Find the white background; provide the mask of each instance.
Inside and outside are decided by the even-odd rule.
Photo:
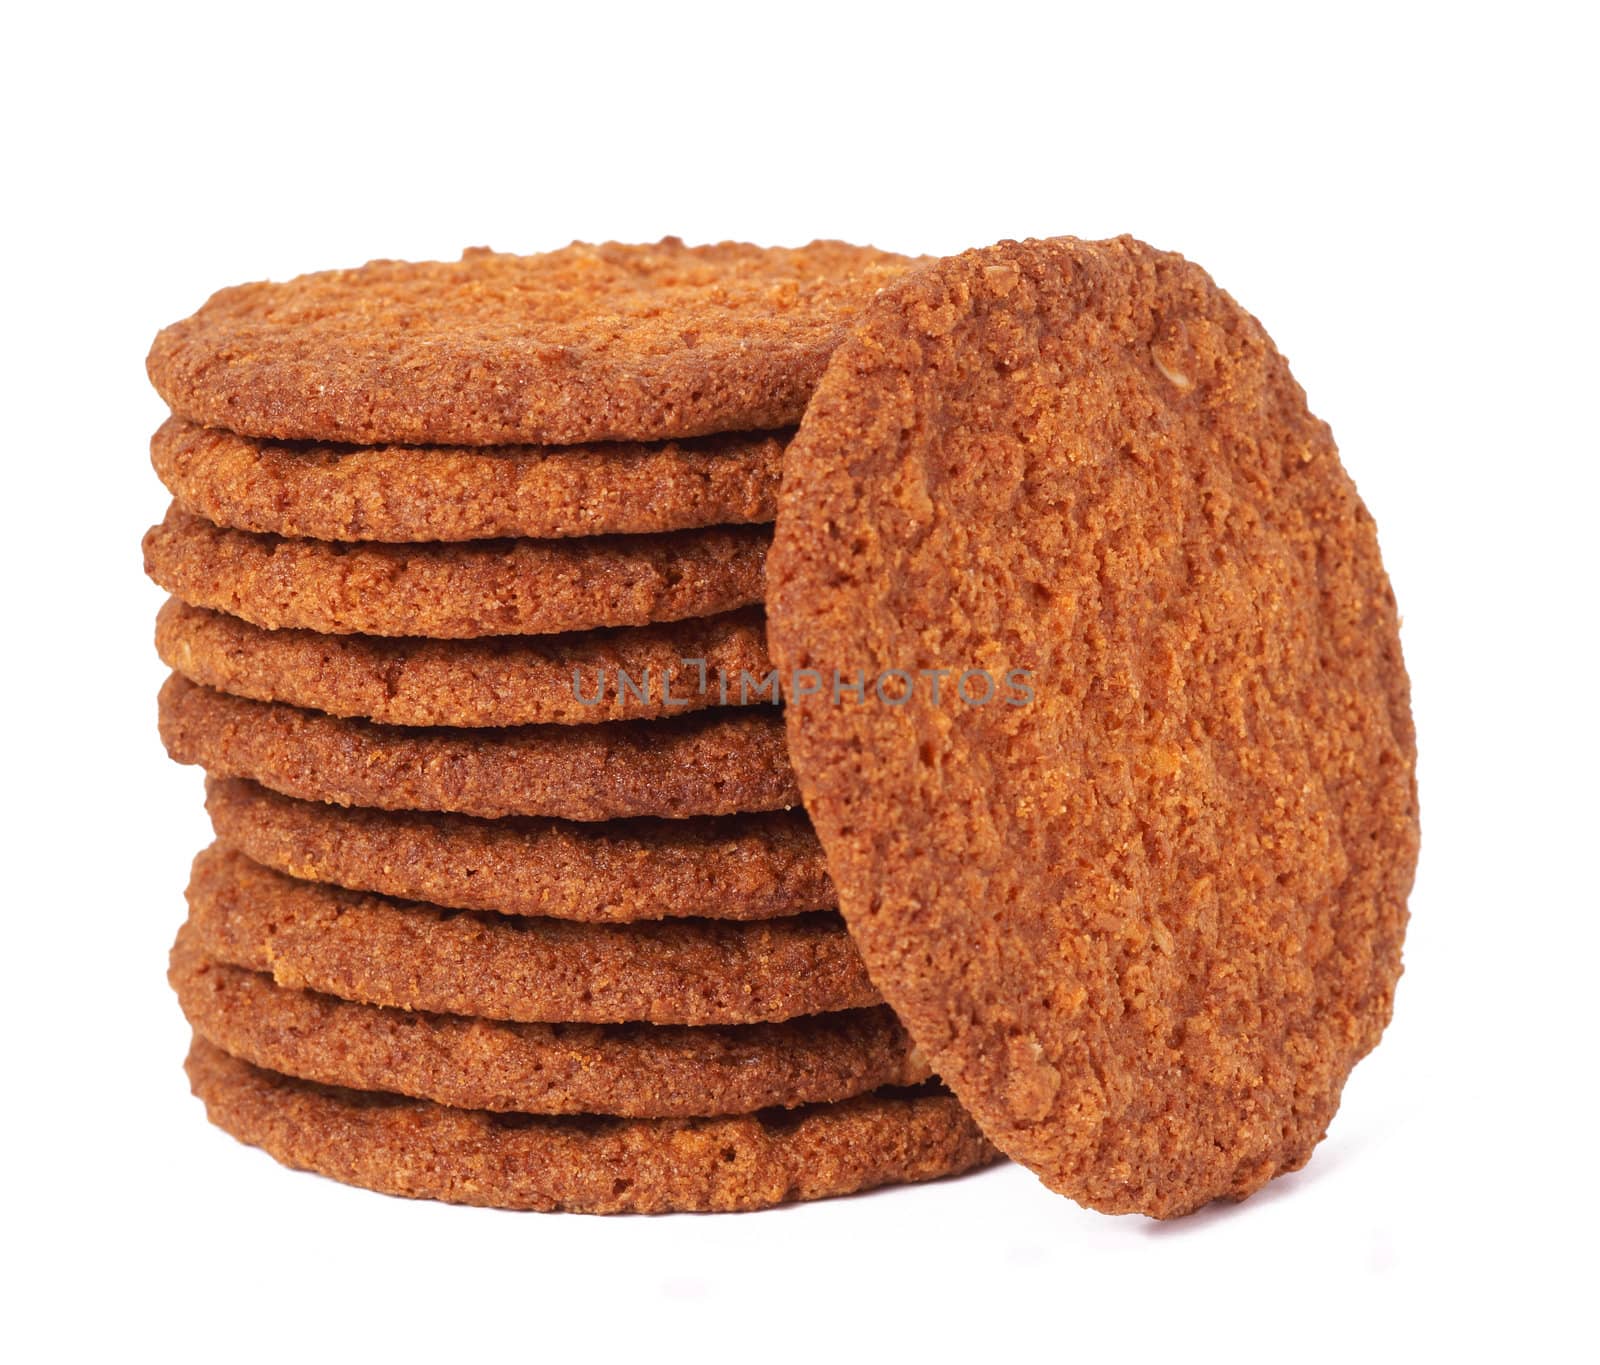
[[[4,487],[7,495],[5,1206],[13,1360],[158,1346],[173,1358],[463,1357],[630,1358],[1109,1357],[1296,1359],[1522,1346],[1571,1355],[1594,1275],[1595,705],[1596,284],[1594,37],[1582,7],[1214,6],[827,6],[487,7],[410,6],[27,7],[9,17],[5,61]],[[190,855],[208,839],[198,771],[171,766],[156,740],[151,622],[161,595],[141,577],[138,538],[166,503],[145,452],[163,409],[142,376],[149,339],[224,284],[385,257],[453,257],[468,244],[537,251],[577,238],[799,241],[827,235],[940,254],[1010,236],[1124,232],[1191,255],[1267,324],[1324,417],[1376,519],[1402,609],[1422,758],[1423,856],[1395,1021],[1308,1169],[1247,1202],[1168,1225],[1082,1212],[1014,1167],[932,1187],[748,1216],[609,1220],[515,1215],[395,1201],[286,1171],[207,1126],[179,1068],[187,1033],[163,979]]]

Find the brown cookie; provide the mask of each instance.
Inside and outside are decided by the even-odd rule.
[[[760,527],[718,527],[656,535],[409,545],[322,542],[226,529],[174,506],[143,538],[144,570],[160,585],[191,605],[220,610],[268,629],[297,628],[327,633],[467,639],[488,636],[538,635],[703,618],[762,601],[768,532]]]
[[[285,876],[215,845],[197,856],[188,889],[189,929],[198,951],[211,960],[271,975],[279,986],[312,990],[367,1004],[522,1022],[647,1023],[696,1026],[759,1023],[882,1004],[836,914],[828,912],[746,924],[703,921],[609,925],[464,912],[367,894]]]
[[[834,1104],[732,1117],[689,1119],[632,1119],[511,1115],[447,1108],[424,1101],[300,1082],[230,1057],[196,1036],[186,1064],[194,1093],[205,1103],[209,1120],[241,1141],[264,1149],[282,1163],[386,1194],[508,1209],[597,1213],[730,1212],[843,1195],[879,1186],[940,1178],[989,1164],[997,1155],[951,1096],[929,1085],[913,1091],[883,1091]]]
[[[224,527],[330,541],[447,542],[514,537],[555,538],[667,532],[708,526],[772,522],[787,433],[728,434],[654,444],[486,447],[316,445],[255,439],[170,417],[151,439],[151,458],[156,472],[181,507]]]
[[[844,1099],[886,1085],[916,1084],[929,1076],[890,1011],[880,1006],[772,1023],[697,1028],[646,1024],[519,1023],[380,1007],[275,985],[271,976],[206,959],[191,928],[183,926],[173,947],[169,978],[190,1025],[215,1046],[257,1065],[321,1083],[400,1093],[459,1107],[542,1113],[602,1113],[636,1117],[680,1117],[736,1113]]]
[[[534,724],[580,725],[637,718],[681,715],[713,706],[758,702],[757,686],[771,671],[759,607],[699,620],[569,635],[444,641],[325,635],[303,630],[266,631],[237,618],[169,599],[158,615],[155,642],[163,662],[194,682],[238,696],[308,707],[336,716],[359,717],[397,726],[501,727]]]
[[[391,812],[297,800],[242,779],[208,778],[207,807],[220,842],[288,875],[452,908],[595,922],[625,922],[687,917],[740,921],[763,920],[833,907],[835,898],[820,845],[803,812],[796,810],[703,819],[615,821],[587,824],[510,817],[496,820],[432,813]]]
[[[652,245],[579,244],[534,257],[470,249],[459,262],[373,262],[363,267],[226,289],[156,338],[146,364],[151,380],[174,412],[194,422],[259,437],[343,442],[482,445],[656,440],[718,432],[768,429],[794,424],[849,320],[878,290],[913,264],[908,258],[833,241],[790,250],[729,243],[693,248],[672,237]]]
[[[946,260],[884,292],[836,356],[790,449],[769,576],[772,647],[784,670],[910,672],[916,685],[901,705],[796,691],[788,720],[794,760],[853,934],[875,982],[988,1136],[1058,1190],[1096,1209],[1178,1215],[1219,1196],[1241,1197],[1305,1161],[1330,1122],[1348,1071],[1377,1041],[1390,1015],[1418,841],[1413,731],[1394,603],[1372,526],[1330,439],[1262,328],[1193,264],[1128,240],[1009,243]],[[937,703],[925,670],[952,669]]]
[[[408,729],[328,716],[318,712],[231,696],[172,675],[159,693],[159,724],[163,742],[174,761],[198,764],[216,776],[250,778],[283,794],[307,800],[385,809],[445,811],[487,818],[523,815],[590,821],[646,816],[674,818],[782,809],[798,803],[798,792],[787,759],[782,716],[773,708],[721,709],[668,720],[616,722],[591,726],[533,726],[494,730]]]

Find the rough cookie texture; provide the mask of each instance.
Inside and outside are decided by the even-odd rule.
[[[1219,1196],[1241,1197],[1306,1160],[1334,1114],[1345,1078],[1389,1020],[1418,844],[1414,737],[1394,604],[1371,519],[1340,464],[1334,443],[1260,326],[1191,263],[1128,239],[1011,243],[945,260],[884,292],[834,358],[787,457],[768,601],[774,655],[784,669],[1031,669],[1031,703],[967,705],[950,675],[937,705],[925,677],[905,706],[797,699],[788,713],[792,754],[851,929],[875,982],[987,1135],[1058,1190],[1098,1209],[1177,1215]]]
[[[885,1085],[915,1084],[929,1077],[890,1011],[882,1007],[826,1014],[771,1024],[694,1028],[660,1025],[518,1023],[380,1007],[275,985],[271,976],[206,959],[186,925],[174,945],[168,978],[194,1031],[234,1056],[299,1078],[360,1089],[390,1091],[460,1107],[539,1113],[601,1113],[635,1117],[676,1117],[740,1113],[848,1098]]]
[[[681,817],[783,809],[798,803],[798,792],[788,763],[781,714],[767,708],[710,711],[677,719],[621,722],[590,726],[534,726],[492,730],[408,729],[328,716],[314,711],[230,696],[172,675],[160,690],[159,730],[170,757],[222,777],[248,777],[290,797],[391,810],[437,810],[489,818],[520,814],[588,821],[640,816]]]
[[[788,250],[730,243],[692,248],[670,237],[653,245],[579,244],[534,257],[470,249],[459,262],[373,262],[359,268],[306,275],[285,283],[255,283],[218,291],[195,315],[160,332],[146,361],[150,379],[175,413],[197,423],[259,437],[343,442],[482,445],[662,439],[793,425],[852,315],[913,263],[905,257],[831,241]]]
[[[881,1092],[833,1104],[735,1117],[655,1120],[494,1114],[299,1081],[237,1061],[196,1036],[185,1067],[212,1123],[285,1164],[391,1195],[520,1210],[588,1212],[744,1211],[945,1176],[988,1164],[998,1156],[952,1097],[933,1088]]]
[[[757,607],[701,620],[566,635],[443,641],[326,635],[304,630],[263,630],[237,618],[170,599],[158,615],[155,643],[162,660],[189,680],[238,696],[308,707],[336,716],[359,717],[398,726],[502,727],[535,724],[583,725],[656,716],[672,717],[720,705],[761,704],[753,683],[741,693],[738,678],[764,679],[770,671],[762,612]]]
[[[269,974],[278,985],[317,991],[368,1004],[522,1022],[648,1023],[698,1026],[770,1022],[881,1003],[837,914],[819,913],[746,924],[703,921],[609,925],[465,912],[381,897],[285,876],[215,845],[196,858],[188,890],[189,928],[198,950],[214,961]]]
[[[686,917],[743,921],[769,919],[833,907],[835,898],[820,845],[804,813],[798,810],[702,819],[613,821],[590,824],[515,818],[485,820],[462,816],[350,808],[286,797],[248,780],[209,777],[206,804],[219,840],[256,861],[296,877],[459,909],[596,922],[624,922]]]
[[[268,629],[299,628],[326,633],[461,639],[488,636],[538,635],[700,618],[758,603],[764,594],[764,560],[769,538],[764,527],[720,527],[648,536],[619,536],[550,541],[518,540],[425,545],[351,544],[287,538],[224,528],[173,506],[143,540],[145,573],[190,605],[223,611]]]
[[[224,527],[330,541],[447,542],[514,537],[548,538],[665,532],[718,525],[769,523],[774,519],[785,433],[726,434],[666,443],[544,447],[351,446],[260,440],[170,417],[151,439],[151,464],[181,507]]]

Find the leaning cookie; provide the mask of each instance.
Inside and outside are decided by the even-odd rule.
[[[486,447],[328,445],[256,439],[170,417],[151,439],[151,464],[180,507],[223,527],[326,541],[449,542],[517,537],[552,538],[655,533],[722,525],[770,523],[775,515],[781,459],[788,432],[729,434],[650,444]]]
[[[585,823],[512,817],[490,820],[428,812],[386,811],[294,799],[245,779],[209,777],[206,804],[219,842],[287,875],[456,909],[612,923],[684,918],[741,921],[773,919],[832,907],[836,901],[819,842],[802,810],[674,820],[646,819]]]
[[[266,629],[297,628],[327,633],[464,639],[488,636],[539,635],[707,617],[762,601],[768,532],[762,527],[716,527],[658,535],[412,545],[331,543],[227,529],[174,507],[143,539],[145,572],[184,602],[229,613]]]
[[[324,635],[304,630],[263,630],[235,617],[169,600],[158,615],[155,642],[162,661],[193,682],[233,695],[401,726],[503,727],[540,724],[571,725],[683,715],[710,707],[758,704],[776,695],[759,607],[697,620],[567,635],[444,641]]]
[[[287,877],[215,845],[196,857],[188,890],[189,931],[198,950],[213,961],[271,975],[276,984],[369,1004],[516,1022],[645,1023],[697,1026],[763,1023],[882,1004],[837,914],[814,913],[756,922],[679,921],[613,925],[454,911]]]
[[[592,822],[641,816],[674,818],[780,810],[799,804],[798,791],[788,761],[781,716],[768,708],[713,710],[679,718],[576,726],[548,725],[500,729],[404,728],[338,718],[302,708],[235,697],[190,682],[176,673],[165,682],[158,698],[158,723],[164,745],[175,762],[197,764],[215,776],[249,778],[289,797],[376,809],[439,811],[482,817],[533,816]]]
[[[1395,605],[1370,517],[1340,463],[1334,442],[1260,325],[1192,263],[1127,239],[1009,243],[945,260],[884,291],[834,358],[789,452],[769,576],[770,643],[783,670],[901,675],[898,706],[796,696],[788,717],[793,759],[850,927],[874,982],[989,1137],[1059,1191],[1102,1211],[1178,1215],[1218,1197],[1241,1197],[1304,1163],[1332,1120],[1349,1070],[1377,1043],[1391,1013],[1418,845],[1414,736]],[[1001,700],[989,689],[1014,668],[1028,683]]]
[[[390,1195],[517,1210],[601,1213],[733,1212],[850,1194],[880,1186],[937,1179],[989,1164],[999,1157],[953,1098],[935,1087],[882,1091],[838,1103],[743,1116],[690,1119],[569,1118],[451,1109],[424,1101],[306,1083],[237,1060],[196,1036],[185,1067],[212,1123],[286,1165]]]

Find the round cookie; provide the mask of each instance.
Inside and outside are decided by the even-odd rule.
[[[759,607],[692,621],[556,636],[444,641],[325,635],[303,630],[264,630],[237,618],[169,599],[158,615],[155,642],[162,661],[195,683],[238,696],[308,707],[333,715],[402,726],[502,727],[535,724],[575,725],[684,714],[710,707],[758,702],[756,687],[771,671]]]
[[[144,570],[156,582],[190,605],[223,611],[267,629],[296,628],[328,633],[466,639],[488,636],[538,635],[707,617],[762,601],[768,532],[760,527],[718,527],[648,536],[621,536],[549,541],[521,540],[419,545],[323,542],[227,529],[174,506],[143,538]]]
[[[454,1106],[499,1111],[665,1117],[742,1113],[844,1099],[886,1085],[914,1084],[929,1077],[891,1012],[881,1006],[773,1023],[698,1028],[645,1024],[519,1023],[380,1007],[275,985],[270,975],[208,960],[186,924],[174,944],[168,978],[194,1031],[233,1056],[303,1079],[367,1090],[391,1091]]]
[[[1418,843],[1414,736],[1394,605],[1370,517],[1340,465],[1334,443],[1260,326],[1193,264],[1128,239],[1011,243],[942,261],[884,292],[835,356],[790,450],[768,578],[771,645],[783,671],[909,670],[916,685],[902,705],[795,696],[788,714],[792,755],[849,924],[873,978],[936,1069],[996,1144],[1061,1192],[1097,1209],[1175,1216],[1220,1196],[1241,1197],[1305,1161],[1330,1122],[1348,1071],[1377,1041],[1390,1015]],[[930,670],[953,669],[935,701]]]
[[[831,241],[790,250],[729,243],[691,248],[670,237],[654,245],[582,244],[531,257],[469,249],[458,262],[375,261],[363,267],[223,289],[194,315],[159,333],[146,360],[150,379],[175,413],[200,424],[258,437],[340,442],[485,445],[655,440],[793,425],[850,319],[875,293],[914,263],[905,257]]]
[[[668,720],[618,722],[591,726],[535,726],[492,730],[408,729],[328,716],[315,711],[229,696],[173,675],[163,686],[157,703],[161,740],[175,762],[198,764],[215,776],[249,778],[290,797],[389,810],[443,811],[492,819],[512,815],[596,821],[645,816],[674,818],[778,810],[798,804],[798,791],[788,763],[782,716],[774,709],[716,710]]]
[[[180,507],[224,527],[325,541],[452,542],[502,538],[555,538],[656,533],[721,525],[770,523],[774,517],[786,433],[735,433],[653,444],[473,447],[328,445],[255,439],[169,417],[151,440],[151,464]]]
[[[228,1056],[196,1036],[185,1066],[195,1095],[205,1103],[209,1120],[242,1142],[262,1148],[282,1164],[387,1194],[507,1209],[596,1213],[733,1212],[854,1193],[879,1186],[935,1179],[988,1165],[997,1155],[952,1097],[934,1088],[880,1092],[833,1104],[735,1117],[666,1120],[512,1115],[446,1108],[423,1101],[316,1085],[264,1070]]]
[[[698,1026],[769,1022],[882,1004],[837,914],[820,912],[755,923],[682,922],[608,925],[463,912],[385,898],[285,876],[214,845],[196,858],[188,888],[189,930],[198,951],[211,960],[269,975],[280,986],[317,991],[360,1003],[519,1022],[647,1023]]]
[[[345,807],[287,797],[248,780],[212,777],[207,780],[207,808],[220,843],[291,876],[458,909],[595,922],[629,922],[688,917],[737,921],[765,920],[834,907],[835,899],[819,841],[800,810],[694,819],[613,821],[587,824],[510,817],[493,821],[464,816]]]

